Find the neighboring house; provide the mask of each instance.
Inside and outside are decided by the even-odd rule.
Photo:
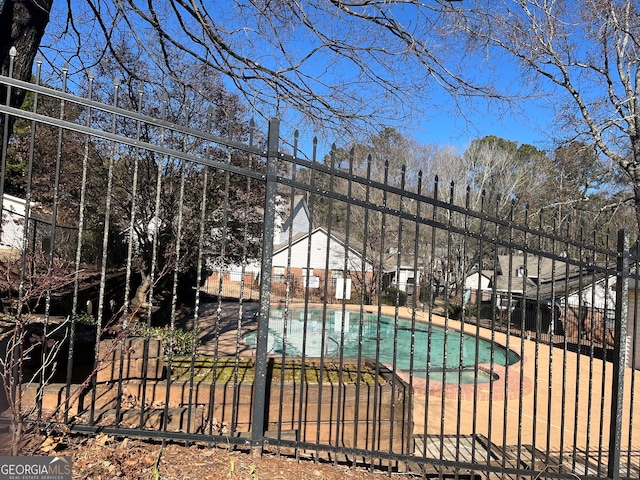
[[[524,266],[524,258],[512,256],[511,265],[509,270],[510,262],[507,256],[500,256],[495,269],[475,271],[466,277],[464,284],[465,300],[474,305],[478,304],[478,296],[481,305],[492,305],[495,291],[495,304],[502,318],[506,315],[507,310],[513,307],[518,300],[523,297],[525,291],[533,292],[536,288],[536,284],[532,278],[528,276]]]
[[[324,227],[313,228],[308,205],[304,195],[297,195],[292,199],[280,199],[275,220],[274,249],[272,264],[272,284],[277,295],[280,287],[284,288],[288,277],[290,287],[299,292],[308,285],[312,297],[321,297],[325,290],[324,282],[328,281],[327,290],[332,299],[349,298],[352,290],[361,288],[360,283],[371,280],[374,270],[372,262],[364,260],[360,251],[352,245],[347,246],[345,240],[335,233],[330,234]],[[410,295],[414,293],[416,283],[413,257],[402,256],[399,268],[397,252],[390,251],[381,275],[383,288],[394,286]],[[260,273],[260,262],[250,262],[245,265],[232,265],[228,267],[225,278],[229,281],[240,282],[243,271],[245,284],[256,280]],[[420,266],[418,273],[419,279],[423,270]],[[366,279],[362,279],[363,267]]]
[[[499,256],[495,269],[472,272],[465,280],[464,285],[467,300],[476,305],[479,299],[480,306],[492,306],[494,301],[502,319],[511,309],[511,321],[516,325],[522,324],[524,314],[524,325],[526,330],[535,331],[539,328],[542,333],[564,334],[571,337],[576,337],[580,334],[588,337],[598,337],[598,340],[609,343],[612,339],[611,332],[615,303],[615,277],[604,277],[593,269],[577,266],[558,260],[530,255]]]
[[[310,216],[307,204],[304,195],[297,195],[293,197],[294,199],[294,206],[291,212],[291,199],[278,197],[274,222],[274,236],[273,240],[274,248],[279,245],[288,240],[291,230],[291,235],[295,235],[299,233],[309,232],[310,220]],[[248,281],[256,281],[260,275],[261,265],[259,259],[248,259],[247,264],[243,265],[237,264],[228,265],[227,270],[228,280],[235,282],[239,282],[242,278],[243,271],[245,276],[245,283]]]
[[[384,291],[388,287],[392,286],[407,294],[407,305],[416,305],[418,297],[415,297],[416,291],[416,285],[420,286],[423,272],[423,268],[420,263],[417,267],[417,272],[414,263],[414,257],[400,254],[395,247],[390,250],[388,258],[384,265],[384,270],[382,273],[382,288]],[[398,262],[398,255],[400,255],[400,262]]]
[[[16,197],[10,195],[4,194],[3,198],[2,225],[2,229],[0,239],[0,244],[3,249],[11,249],[22,250],[23,246],[23,235],[25,220],[26,204],[26,200]]]
[[[291,237],[291,242],[287,240],[274,248],[274,253],[272,262],[273,270],[272,285],[285,283],[287,279],[292,280],[294,289],[309,287],[310,291],[318,296],[322,296],[325,289],[324,281],[331,283],[325,287],[333,299],[339,299],[344,298],[349,300],[354,281],[360,281],[363,270],[366,276],[371,275],[373,268],[372,264],[364,259],[361,253],[347,244],[335,235],[329,235],[328,231],[320,227],[310,232],[300,232]]]
[[[415,286],[415,271],[413,266],[406,263],[401,263],[399,267],[395,265],[390,265],[384,270],[382,283],[383,289],[389,286],[393,286],[400,290],[405,292],[408,294],[412,294]],[[419,269],[418,274],[419,276],[421,269]]]
[[[2,205],[2,217],[0,241],[0,248],[4,249],[19,250],[23,250],[23,239],[25,223],[26,205],[26,200],[12,195],[4,194]],[[31,248],[41,248],[43,252],[48,252],[50,248],[51,238],[51,217],[45,215],[37,208],[38,204],[32,202],[29,213],[29,219],[31,223],[27,240]]]
[[[315,288],[325,277],[331,280],[330,290],[339,296],[342,284],[345,242],[333,233],[330,239],[328,233],[324,228],[315,228],[310,234],[311,219],[305,195],[294,196],[293,209],[279,227],[279,242],[276,246],[273,263],[274,271],[274,283],[284,279],[284,270],[287,264],[288,244],[291,238],[291,275],[301,278],[300,282],[305,287],[308,273],[310,287]],[[416,279],[413,257],[402,256],[398,267],[398,251],[391,249],[388,253],[388,258],[381,273],[383,290],[392,285],[410,296],[414,294]],[[364,263],[361,252],[349,245],[347,284],[353,279],[361,277],[362,265],[365,264],[365,272],[372,275],[373,265],[368,261]],[[307,271],[308,238],[311,238],[311,265]],[[330,272],[325,273],[327,260],[330,265]],[[290,209],[291,202],[285,202],[285,210]],[[418,278],[420,278],[422,270],[421,265],[418,269]],[[327,258],[327,244],[332,246]]]
[[[281,199],[275,221],[274,250],[272,261],[272,291],[277,295],[283,294],[288,279],[290,288],[299,294],[308,284],[310,296],[314,299],[318,299],[324,295],[325,289],[325,282],[329,282],[326,290],[332,299],[350,298],[353,289],[361,287],[355,284],[361,282],[363,269],[366,277],[372,275],[373,267],[370,262],[365,261],[359,251],[351,246],[347,246],[344,240],[322,228],[311,229],[311,220],[308,206],[304,195],[296,195],[291,209],[291,199]],[[257,260],[243,265],[229,265],[224,273],[223,283],[234,282],[257,283],[260,273],[260,264]],[[214,292],[219,280],[217,272],[209,278],[210,289]]]

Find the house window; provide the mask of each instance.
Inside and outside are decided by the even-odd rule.
[[[522,278],[529,276],[527,275],[528,273],[524,266],[520,266],[522,267],[517,268],[515,272],[515,277]]]
[[[331,286],[335,288],[337,283],[337,280],[343,278],[343,271],[341,270],[332,270],[331,273]]]
[[[308,268],[310,269],[304,268],[303,267],[302,272],[303,282],[306,282],[306,279],[312,277],[313,277],[313,268]]]
[[[273,282],[276,283],[283,283],[285,279],[284,280],[285,272],[285,267],[280,267],[277,266],[273,267]]]

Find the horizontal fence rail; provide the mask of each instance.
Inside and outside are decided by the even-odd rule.
[[[116,82],[109,93],[95,91],[92,77],[80,80],[82,94],[71,93],[64,71],[58,89],[42,85],[40,67],[32,84],[0,76],[2,127],[2,255],[3,355],[9,367],[2,379],[8,387],[4,417],[15,424],[62,426],[78,432],[224,444],[429,477],[552,478],[638,478],[640,474],[640,392],[639,251],[624,232],[591,232],[578,222],[559,222],[552,212],[537,215],[488,194],[425,178],[392,160],[333,149],[320,157],[315,142],[310,159],[301,154],[297,135],[285,153],[277,119],[260,128],[251,121],[221,121],[204,105],[188,105],[168,96],[130,90]],[[10,102],[16,88],[28,92],[23,107]],[[6,174],[8,164],[21,170],[20,178]]]

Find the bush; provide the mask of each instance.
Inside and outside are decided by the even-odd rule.
[[[477,306],[472,304],[464,305],[460,303],[452,303],[454,302],[448,304],[448,318],[455,320],[461,320],[463,316],[467,319],[476,316],[477,312]]]
[[[381,299],[381,303],[384,305],[396,305],[396,299],[398,299],[398,306],[406,306],[407,296],[406,292],[397,289],[396,287],[390,286],[383,292]]]
[[[345,299],[345,303],[355,305],[360,305],[362,299],[365,305],[371,305],[371,299],[369,295],[365,293],[363,298],[362,291],[356,288],[352,288],[350,299],[346,300]]]
[[[145,324],[138,324],[134,329],[133,334],[144,337],[148,334],[150,338],[157,339],[162,342],[165,356],[171,354],[174,356],[186,356],[191,355],[200,344],[199,335],[199,331],[187,331],[179,328],[173,329],[173,348],[171,348],[171,329],[167,327],[149,327]]]
[[[75,320],[77,324],[81,324],[91,326],[97,325],[97,319],[91,315],[87,313],[79,313],[75,316]]]
[[[478,311],[478,308],[476,304],[467,304],[465,307],[464,311],[467,318],[475,317],[479,316],[477,315]]]
[[[462,314],[464,310],[463,305],[459,303],[449,303],[448,306],[448,316],[449,318],[454,320],[458,320],[462,318]]]

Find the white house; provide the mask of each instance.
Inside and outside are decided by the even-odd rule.
[[[524,257],[513,256],[510,261],[509,256],[499,256],[497,265],[495,269],[485,269],[470,273],[464,280],[463,288],[465,301],[476,305],[479,295],[481,303],[492,302],[494,294],[497,308],[503,313],[514,305],[514,300],[523,296],[524,292],[533,292],[536,288],[537,273],[529,275],[524,266]],[[511,264],[511,272],[509,267]]]
[[[499,257],[496,270],[475,271],[466,277],[464,285],[467,300],[475,304],[479,294],[481,303],[492,303],[495,295],[497,307],[512,308],[512,320],[517,324],[524,312],[526,328],[535,329],[535,317],[542,313],[543,333],[562,330],[568,336],[576,335],[578,330],[612,346],[616,299],[616,277],[598,274],[585,266],[581,267],[558,260],[533,256],[512,255]],[[629,288],[627,346],[627,365],[640,369],[640,311],[640,304],[636,301],[638,286],[633,281]],[[508,297],[511,301],[509,306],[505,301]],[[596,338],[602,335],[606,332],[606,338]]]
[[[0,239],[0,247],[4,249],[11,249],[22,250],[23,246],[23,233],[25,221],[26,204],[26,200],[6,194],[3,197],[2,222],[2,229]]]
[[[364,267],[365,276],[374,270],[371,263],[364,261],[360,252],[347,244],[344,240],[322,228],[311,229],[311,221],[309,209],[304,195],[295,195],[292,207],[291,199],[281,198],[278,203],[278,209],[275,220],[274,249],[272,260],[272,283],[277,293],[279,284],[283,284],[288,277],[294,288],[304,288],[308,285],[310,291],[318,296],[322,294],[325,281],[329,282],[327,288],[332,296],[339,298],[349,298],[355,277],[360,279]],[[244,265],[228,265],[225,272],[231,282],[238,282],[244,277],[245,282],[250,278],[257,279],[260,273],[261,267],[259,260],[253,260]]]
[[[408,295],[407,300],[408,304],[412,304],[418,301],[419,297],[416,287],[420,286],[422,279],[423,267],[420,261],[416,267],[415,262],[416,258],[412,255],[401,254],[397,248],[393,247],[389,250],[389,254],[384,264],[384,270],[382,273],[382,289],[392,286],[404,292]]]
[[[366,276],[374,270],[372,264],[364,259],[361,253],[336,236],[330,235],[326,229],[319,227],[310,232],[301,232],[291,237],[291,242],[287,240],[275,248],[272,262],[273,272],[273,283],[283,283],[286,279],[287,271],[300,286],[312,289],[321,289],[323,281],[330,281],[330,289],[337,298],[350,298],[351,287],[354,278],[361,278],[363,270]]]
[[[307,203],[304,195],[296,195],[294,198],[294,205],[293,209],[290,213],[291,200],[286,198],[278,197],[277,202],[276,214],[274,222],[274,236],[273,240],[274,250],[284,243],[288,241],[290,235],[296,236],[302,233],[308,233],[311,221]],[[249,260],[244,266],[237,264],[227,266],[231,281],[240,281],[243,272],[256,278],[260,274],[261,266],[259,259]]]

